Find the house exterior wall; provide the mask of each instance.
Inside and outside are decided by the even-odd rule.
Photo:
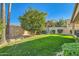
[[[76,3],[74,9],[73,16],[72,14],[70,25],[71,23],[72,29],[72,33],[73,31],[72,35],[76,34],[79,35],[78,33],[79,31],[79,3]]]
[[[68,24],[67,27],[50,27],[48,28],[47,26],[46,31],[47,33],[51,33],[52,30],[55,30],[56,33],[54,34],[58,34],[57,30],[62,29],[63,30],[62,34],[71,34],[70,30],[71,32],[72,30],[72,25],[74,24]],[[79,24],[75,24],[74,28],[75,26],[75,31],[78,30],[79,30]]]
[[[55,30],[55,34],[58,34],[58,30],[62,30],[64,31],[60,34],[70,34],[70,32],[71,28],[69,27],[48,27],[50,28],[46,28],[46,32],[48,33],[52,33],[53,35],[52,30]]]
[[[79,16],[78,14],[79,12],[79,3],[76,3],[74,9],[74,11],[71,18],[71,22],[74,22],[76,20],[76,16]]]
[[[79,3],[78,6],[77,5],[76,10],[74,14],[73,21],[75,19],[79,11]]]
[[[77,30],[79,30],[79,24],[77,23],[74,24],[74,29]],[[72,29],[73,23],[72,22],[69,26],[71,30]]]
[[[75,24],[75,29],[78,30],[79,30],[79,24]]]

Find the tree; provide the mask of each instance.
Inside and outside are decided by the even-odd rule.
[[[55,27],[55,21],[51,20],[48,20],[46,23],[46,27]]]
[[[2,27],[3,25],[2,31],[3,29],[2,34],[3,43],[4,41],[6,44],[6,21],[5,8],[5,3],[2,3],[1,5],[2,11],[1,9],[2,13],[2,16],[1,14],[2,17],[1,16],[2,21]]]
[[[38,10],[32,8],[28,8],[25,12],[23,16],[20,16],[20,20],[22,28],[25,30],[27,30],[34,34],[37,34],[37,32],[42,32],[40,31],[44,30],[45,26],[45,18],[47,14],[47,13],[42,12]]]
[[[9,43],[10,39],[9,41],[10,37],[10,20],[11,8],[11,3],[9,3],[8,8],[8,17],[7,24],[7,28],[6,33],[7,31],[6,36],[7,34],[7,40]]]
[[[67,25],[67,21],[63,19],[59,19],[61,20],[57,21],[55,26],[58,27],[66,27]]]

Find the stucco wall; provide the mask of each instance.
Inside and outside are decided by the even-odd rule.
[[[55,30],[57,35],[57,32],[58,34],[57,30],[62,29],[63,30],[62,34],[70,34],[70,32],[71,28],[69,27],[49,27],[51,28],[46,28],[46,32],[49,33],[53,30]]]

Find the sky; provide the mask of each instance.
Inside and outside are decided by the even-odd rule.
[[[73,15],[74,8],[74,4],[72,3],[14,3],[12,4],[11,13],[11,25],[20,25],[19,18],[19,16],[23,15],[26,9],[27,11],[28,7],[31,7],[36,9],[47,13],[48,14],[46,18],[46,20],[58,20],[62,18],[63,17],[65,19],[71,19],[72,13]],[[6,15],[8,15],[8,11],[7,13],[8,9],[8,4],[6,4]]]

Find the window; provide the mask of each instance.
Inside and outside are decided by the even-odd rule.
[[[57,29],[58,33],[62,33],[63,31],[63,29],[58,29],[58,31]]]
[[[52,30],[52,33],[55,34],[55,30]]]

